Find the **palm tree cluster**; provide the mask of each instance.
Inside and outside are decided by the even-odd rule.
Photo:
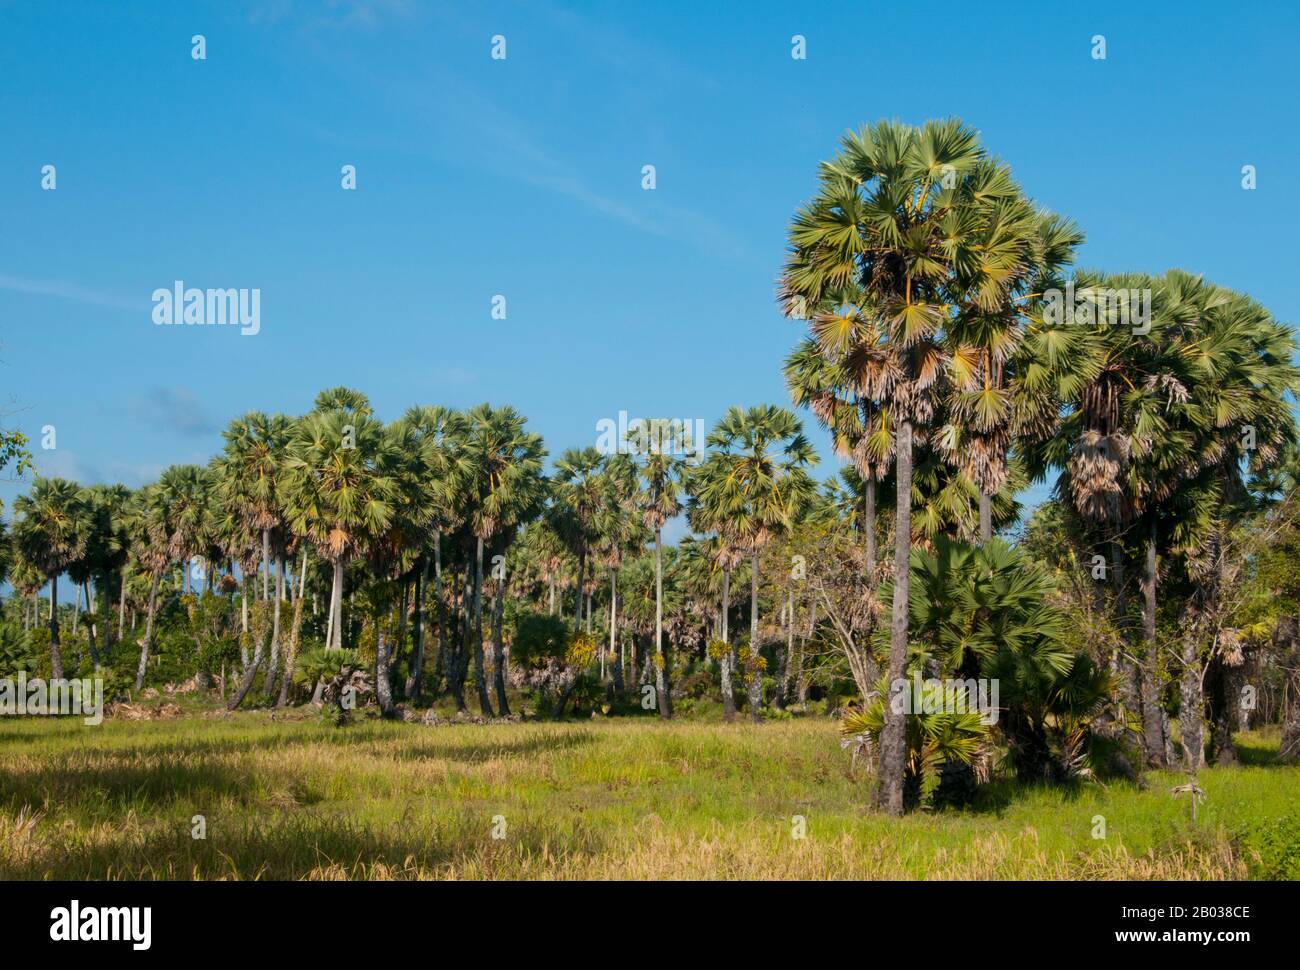
[[[845,136],[838,155],[821,166],[817,194],[792,220],[780,298],[786,314],[808,322],[808,334],[789,357],[785,373],[793,396],[831,432],[836,450],[853,462],[832,493],[838,508],[861,510],[866,596],[876,594],[877,504],[886,481],[894,501],[895,551],[887,593],[892,600],[886,690],[901,691],[916,631],[909,618],[909,560],[914,543],[928,544],[941,532],[987,545],[996,524],[1015,518],[1014,489],[1054,474],[1057,500],[1072,512],[1070,541],[1089,552],[1084,564],[1099,562],[1097,587],[1120,632],[1104,661],[1120,679],[1121,717],[1139,720],[1144,758],[1153,766],[1167,763],[1166,660],[1156,634],[1160,574],[1180,570],[1200,580],[1182,619],[1205,631],[1222,622],[1222,596],[1216,590],[1227,536],[1249,508],[1247,481],[1273,467],[1296,433],[1290,403],[1298,388],[1294,336],[1253,300],[1177,270],[1162,277],[1068,273],[1083,235],[1072,223],[1031,203],[1003,162],[986,152],[972,128],[952,119],[913,126],[885,121]],[[903,811],[907,759],[906,718],[884,702],[879,741],[878,802],[892,814]],[[1183,702],[1191,765],[1199,763],[1200,683],[1223,648],[1218,636],[1187,636]],[[1141,571],[1139,622],[1132,622],[1126,577]],[[1057,312],[1063,291],[1074,296],[1067,313]]]

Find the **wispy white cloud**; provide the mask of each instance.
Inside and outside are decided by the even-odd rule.
[[[140,310],[149,308],[149,300],[143,297],[136,300],[128,300],[86,289],[75,284],[59,281],[26,279],[0,273],[0,289],[32,295],[48,296],[116,309]]]

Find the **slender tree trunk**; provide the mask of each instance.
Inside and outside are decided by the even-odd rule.
[[[101,661],[97,650],[96,637],[96,629],[94,619],[94,606],[90,592],[89,579],[82,583],[89,616],[87,622],[88,647],[92,663],[97,671],[101,666]]]
[[[120,573],[119,610],[117,643],[121,643],[125,638],[126,592],[127,585],[125,568]]]
[[[74,602],[74,609],[71,633],[75,638],[77,632],[79,628],[79,623],[82,606],[82,585],[73,581],[75,595]]]
[[[724,567],[723,572],[722,595],[722,639],[725,645],[720,665],[723,700],[723,719],[729,721],[735,719],[736,711],[731,676],[731,664],[734,653],[729,642],[729,621],[730,567]]]
[[[269,529],[264,528],[262,531],[262,561],[261,565],[262,581],[262,601],[269,600],[270,550]]]
[[[503,637],[504,579],[497,579],[494,584],[492,615],[492,637],[494,668],[493,676],[499,716],[506,717],[511,714],[506,694],[505,659]]]
[[[414,702],[420,698],[424,658],[424,622],[425,579],[428,569],[427,557],[422,556],[415,575],[415,608],[413,624],[413,655],[403,695]]]
[[[759,601],[758,597],[760,564],[758,551],[751,553],[751,635],[749,648],[751,669],[749,673],[748,698],[752,723],[762,722],[761,706],[762,702],[762,672],[760,662],[761,655],[759,633]]]
[[[549,580],[549,606],[548,611],[549,615],[555,615],[556,609],[556,578],[554,573],[552,573]]]
[[[276,706],[281,708],[287,705],[289,691],[294,675],[302,620],[307,562],[307,550],[304,543],[300,576],[293,604],[293,613],[291,630],[284,671]]]
[[[613,679],[615,692],[620,695],[624,694],[625,686],[623,676],[623,659],[619,651],[619,643],[617,635],[617,606],[618,602],[617,587],[618,567],[611,568],[610,643],[611,662],[613,666]],[[632,676],[635,681],[635,662],[632,671]]]
[[[434,584],[435,604],[438,620],[438,633],[439,649],[432,694],[437,697],[441,688],[442,681],[447,669],[447,657],[448,645],[447,626],[448,620],[444,606],[443,591],[441,546],[441,535],[439,531],[435,535]]]
[[[1184,751],[1184,765],[1188,770],[1195,771],[1204,765],[1204,728],[1203,719],[1204,703],[1200,654],[1198,647],[1196,625],[1189,616],[1182,640],[1182,670],[1180,684],[1180,704],[1179,717],[1180,741]]]
[[[655,571],[656,593],[655,640],[655,682],[658,711],[661,718],[668,719],[672,717],[671,702],[665,666],[665,655],[663,647],[663,608],[662,529],[655,529]]]
[[[142,643],[135,684],[135,689],[139,691],[143,688],[151,645],[156,605],[157,592],[161,576],[161,570],[156,568],[152,572],[145,633]]]
[[[1153,513],[1150,517],[1149,532],[1145,547],[1145,569],[1142,586],[1143,598],[1142,621],[1143,625],[1144,663],[1141,692],[1147,764],[1152,767],[1165,767],[1165,744],[1161,716],[1161,701],[1159,685],[1159,658],[1156,637],[1156,596],[1157,574],[1156,521]]]
[[[487,718],[494,717],[486,685],[484,648],[482,624],[482,585],[484,540],[478,536],[476,543],[476,552],[474,569],[473,616],[470,645],[474,667],[474,680],[482,715]]]
[[[982,544],[988,543],[992,537],[992,497],[981,490],[979,501],[979,528],[980,540]]]
[[[865,561],[868,586],[874,589],[878,554],[877,553],[876,525],[877,513],[876,505],[877,497],[877,485],[873,473],[866,476],[864,490],[864,523]]]
[[[877,802],[891,816],[902,816],[904,809],[904,789],[906,762],[906,714],[895,710],[894,698],[905,685],[908,638],[908,610],[912,470],[912,425],[910,419],[904,418],[897,423],[896,448],[896,490],[897,494],[895,524],[894,583],[887,682],[888,697],[885,706],[879,758]]]
[[[51,575],[50,585],[51,589],[51,595],[49,617],[49,626],[51,634],[52,677],[57,680],[63,678],[63,670],[57,611],[57,589],[58,575]]]
[[[374,617],[376,638],[375,681],[376,699],[382,717],[392,717],[394,707],[388,669],[390,661],[388,637],[380,611],[376,611]]]
[[[283,552],[278,552],[276,559],[276,572],[275,599],[273,608],[272,635],[268,668],[264,686],[268,700],[275,696],[276,679],[278,674],[281,631],[281,606],[284,598],[286,586],[285,575],[285,561]]]
[[[780,666],[780,672],[775,702],[778,709],[784,710],[789,692],[790,672],[794,649],[794,623],[795,613],[793,583],[787,589],[786,621],[787,635],[787,641],[784,653]]]
[[[335,558],[333,565],[333,573],[327,639],[327,648],[342,648],[341,628],[344,566],[341,558]]]
[[[581,632],[582,625],[583,583],[585,576],[585,546],[580,545],[579,550],[577,580],[575,587],[575,605],[574,628],[575,633]]]

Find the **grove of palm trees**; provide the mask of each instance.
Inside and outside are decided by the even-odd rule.
[[[408,333],[383,324],[391,286],[434,246],[445,260],[477,241],[440,232],[438,206],[362,299],[377,315],[330,346],[331,367],[311,365],[313,330],[279,335],[270,296],[265,327],[204,351],[233,391],[167,417],[186,447],[159,448],[154,465],[73,462],[28,433],[0,425],[0,467],[18,484],[0,522],[0,879],[32,881],[604,880],[1295,881],[1300,869],[1300,338],[1262,299],[1157,251],[1128,266],[1086,249],[1090,226],[1031,197],[1026,172],[969,118],[891,119],[885,107],[798,144],[804,177],[752,279],[784,326],[783,349],[771,354],[723,292],[691,295],[699,328],[731,328],[735,357],[658,366],[691,348],[640,345],[615,308],[558,286],[547,294],[574,329],[529,332],[523,295],[489,329],[444,325],[437,291],[419,325],[445,342],[410,396],[402,367],[420,354]],[[700,420],[622,415],[611,443],[592,368],[580,368],[582,315],[596,315],[620,381],[671,396],[737,376],[754,389]],[[542,150],[501,137],[538,169],[522,182],[643,229],[653,218],[587,192]],[[506,263],[554,266],[585,259],[562,234],[542,241],[499,225],[484,230]],[[452,342],[465,337],[490,358],[537,357],[474,386]],[[546,395],[581,397],[584,420],[556,436],[556,412],[541,409],[527,370],[542,372]],[[94,717],[35,700],[75,680],[102,702]],[[669,238],[689,219],[666,205],[647,234]],[[616,61],[649,57],[642,48],[594,33]],[[314,935],[339,910],[313,906],[298,916]],[[363,933],[411,932],[394,908]],[[316,279],[347,258],[321,238]],[[377,193],[391,223],[420,202]],[[147,384],[157,360],[103,381]],[[286,937],[301,931],[284,912],[264,915]],[[673,285],[659,267],[640,283],[649,291]],[[159,339],[182,341],[198,331],[164,326]],[[414,112],[419,98],[395,87],[390,96]],[[430,905],[427,916],[457,928],[451,911]],[[366,188],[391,174],[362,164]],[[445,112],[474,94],[450,87]],[[652,934],[680,919],[651,912]],[[716,245],[743,245],[712,222]]]

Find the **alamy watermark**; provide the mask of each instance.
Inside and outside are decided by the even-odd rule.
[[[86,725],[97,726],[104,720],[103,689],[103,678],[57,679],[27,678],[26,671],[19,671],[17,678],[0,678],[0,716],[49,715],[81,715]]]
[[[596,448],[602,455],[625,454],[660,454],[685,456],[689,464],[696,464],[703,459],[705,443],[705,423],[703,418],[635,418],[629,419],[627,411],[619,411],[617,419],[603,418],[596,422],[597,439]]]
[[[1044,306],[1043,319],[1046,324],[1055,326],[1070,325],[1092,326],[1107,325],[1131,327],[1133,335],[1145,335],[1151,331],[1151,288],[1119,288],[1085,287],[1077,291],[1073,282],[1069,282],[1063,291],[1054,287],[1043,292]]]
[[[172,289],[160,288],[153,291],[152,298],[154,305],[151,318],[156,325],[238,325],[242,335],[256,335],[260,330],[260,288],[211,288],[204,290],[186,286],[182,280],[176,280]]]
[[[994,725],[998,720],[999,684],[998,679],[955,679],[921,678],[919,673],[914,673],[911,680],[899,679],[892,683],[890,694],[891,709],[895,714],[980,713],[981,724]]]

